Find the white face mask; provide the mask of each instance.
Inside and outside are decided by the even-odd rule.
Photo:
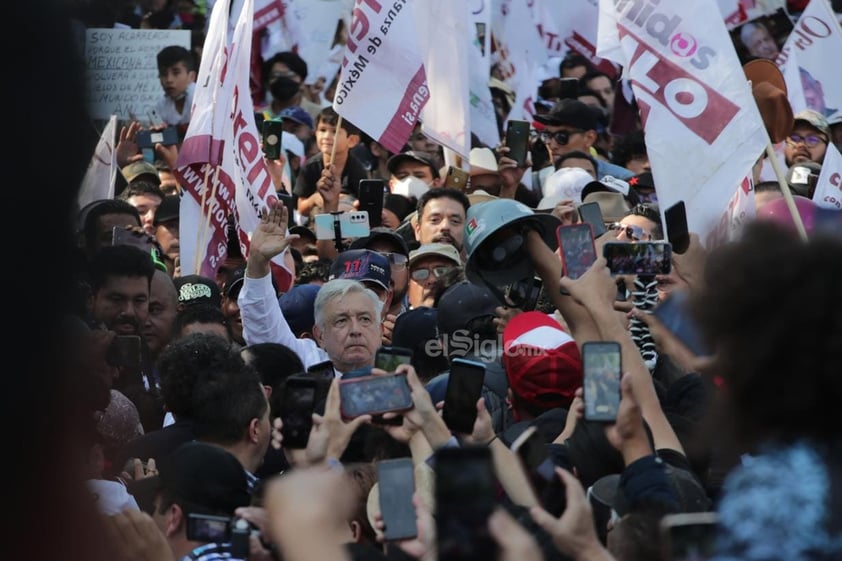
[[[420,179],[413,176],[407,176],[407,177],[394,183],[392,193],[409,197],[420,198],[424,193],[430,189],[430,186]]]

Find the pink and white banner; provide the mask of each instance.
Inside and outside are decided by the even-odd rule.
[[[794,112],[807,108],[813,109],[828,118],[829,122],[842,122],[842,75],[839,58],[842,53],[842,27],[827,0],[811,0],[806,9],[802,13],[786,41],[776,62],[782,70],[786,81],[790,99]]]
[[[830,143],[828,146],[814,193],[813,200],[819,207],[837,210],[842,210],[842,156],[834,144]]]
[[[600,0],[598,55],[620,64],[631,84],[640,109],[649,157],[662,211],[680,201],[685,201],[689,229],[698,234],[703,242],[716,227],[734,192],[734,188],[748,174],[768,142],[768,136],[727,30],[714,0],[649,4],[641,11],[639,2],[628,0]]]
[[[786,0],[717,0],[718,5],[723,18],[726,24],[727,29],[731,30],[751,20],[756,19],[765,15],[770,15],[786,6]]]
[[[227,220],[230,213],[234,214],[242,254],[247,257],[249,236],[259,223],[259,211],[277,199],[263,159],[249,92],[249,64],[252,40],[253,0],[245,0],[236,23],[231,41],[227,40],[228,15],[225,2],[216,3],[211,17],[196,89],[189,127],[179,155],[177,175],[184,191],[180,213],[181,265],[183,274],[194,273],[213,278],[218,267],[227,254]],[[292,267],[286,261],[286,253],[273,260],[273,274],[281,292],[290,287],[293,278]]]
[[[400,152],[406,144],[422,110],[431,97],[416,30],[412,0],[398,0],[391,4],[382,4],[377,0],[356,0],[333,106],[337,113],[361,129],[391,152]]]
[[[706,246],[710,249],[739,239],[746,224],[756,218],[756,208],[753,183],[750,177],[745,176],[731,198],[725,210],[721,215],[719,221],[707,237]]]
[[[599,4],[597,0],[565,0],[562,7],[558,1],[543,0],[539,28],[549,55],[554,57],[563,56],[572,50],[588,58],[594,66],[613,78],[617,73],[617,67],[609,61],[596,56],[598,32]]]
[[[91,159],[83,180],[77,198],[79,209],[96,200],[114,198],[114,186],[117,169],[115,147],[117,115],[112,115],[102,132]]]

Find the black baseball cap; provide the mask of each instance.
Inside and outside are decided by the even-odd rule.
[[[386,240],[392,243],[398,248],[397,252],[407,256],[409,255],[409,249],[406,240],[399,234],[393,230],[386,227],[376,227],[371,228],[369,236],[354,240],[350,245],[350,249],[370,249],[370,245],[376,241],[381,240]]]
[[[597,129],[598,123],[594,114],[586,104],[576,99],[562,99],[554,105],[552,109],[547,113],[543,114],[537,114],[532,118],[539,123],[552,126],[570,126],[585,131]]]
[[[420,163],[430,167],[434,178],[439,178],[440,176],[439,171],[428,154],[424,152],[410,150],[393,155],[387,162],[387,169],[393,176],[398,165],[408,160]]]

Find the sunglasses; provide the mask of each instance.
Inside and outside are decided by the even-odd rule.
[[[571,135],[585,132],[585,131],[578,129],[570,131],[560,131],[553,133],[545,131],[541,132],[539,136],[540,140],[545,143],[552,139],[559,145],[566,145],[569,141]]]
[[[821,136],[813,135],[801,136],[796,134],[792,134],[787,137],[787,142],[794,145],[803,142],[806,146],[811,148],[816,146],[820,143],[826,143],[829,141]]]
[[[645,235],[647,239],[651,238],[651,234],[647,233],[642,227],[634,225],[626,225],[619,223],[614,223],[608,226],[609,230],[618,230],[623,231],[626,237],[630,241],[642,241]]]
[[[377,252],[389,259],[390,264],[393,269],[401,270],[405,268],[408,260],[407,256],[400,253],[388,252]]]
[[[431,273],[437,280],[454,269],[454,267],[446,266],[436,266],[429,269],[425,268],[417,269],[411,272],[411,278],[416,281],[422,282],[428,279]]]

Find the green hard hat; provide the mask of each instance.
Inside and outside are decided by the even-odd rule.
[[[467,213],[464,238],[467,256],[466,277],[473,283],[491,284],[498,287],[505,286],[526,278],[531,278],[534,273],[534,267],[528,253],[523,245],[525,241],[525,226],[532,227],[539,232],[547,245],[553,250],[557,248],[556,230],[561,224],[560,220],[551,214],[536,213],[527,206],[512,199],[498,199],[471,206]]]

